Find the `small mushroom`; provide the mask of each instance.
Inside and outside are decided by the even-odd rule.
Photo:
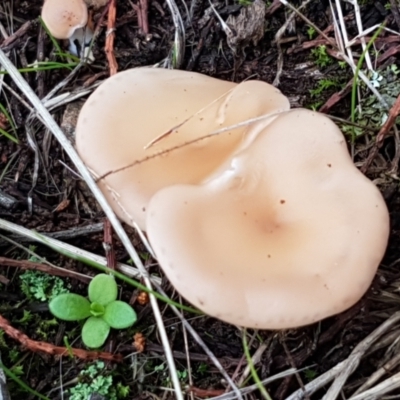
[[[50,32],[56,39],[69,39],[77,29],[85,27],[88,20],[88,12],[86,4],[83,0],[45,0],[42,10],[42,18]]]
[[[238,84],[219,80],[191,72],[150,68],[138,68],[121,72],[106,80],[90,97],[81,110],[76,129],[76,147],[82,159],[97,177],[113,172],[99,181],[99,185],[119,217],[130,225],[137,224],[145,230],[145,217],[149,200],[159,189],[179,183],[198,184],[208,179],[232,154],[238,147],[243,146],[250,140],[250,127],[246,126],[188,144],[214,131],[257,116],[288,110],[290,102],[276,88],[263,82],[251,81]],[[150,148],[144,148],[159,136],[170,131],[168,135]]]
[[[158,191],[150,200],[146,222],[147,233],[161,267],[176,290],[191,303],[210,315],[236,325],[264,329],[278,329],[291,328],[309,324],[348,309],[358,301],[369,287],[386,249],[389,231],[389,220],[387,208],[379,190],[354,165],[348,153],[344,137],[334,123],[320,113],[298,109],[283,113],[270,123],[259,122],[251,127],[259,132],[253,142],[232,156],[212,179],[202,184],[173,185]]]
[[[50,32],[57,39],[69,39],[69,50],[73,55],[81,57],[82,52],[84,57],[88,62],[92,62],[94,59],[93,55],[90,51],[90,44],[93,38],[93,31],[88,25],[88,10],[86,4],[83,0],[45,0],[42,10],[42,18]]]

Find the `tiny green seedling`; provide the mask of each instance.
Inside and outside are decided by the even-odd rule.
[[[332,64],[333,60],[329,55],[327,52],[327,49],[325,45],[321,45],[311,50],[311,53],[317,66],[321,68],[323,68],[331,64]]]
[[[126,329],[133,325],[136,321],[137,317],[135,312],[130,305],[122,301],[117,300],[118,289],[115,280],[111,275],[103,274],[98,274],[90,283],[88,289],[88,294],[89,300],[80,295],[72,293],[61,294],[54,298],[49,304],[49,308],[52,314],[58,318],[67,321],[77,321],[86,319],[82,329],[82,339],[85,345],[90,348],[99,348],[104,344],[110,332],[110,328],[119,329]]]

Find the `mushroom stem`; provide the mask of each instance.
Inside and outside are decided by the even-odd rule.
[[[94,36],[94,32],[89,28],[91,27],[87,26],[82,28],[76,29],[72,35],[69,39],[69,52],[74,55],[78,57],[82,58],[89,62],[94,62],[94,57],[90,47]]]

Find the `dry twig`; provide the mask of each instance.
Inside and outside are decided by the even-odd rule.
[[[51,266],[40,263],[34,262],[27,260],[18,260],[12,259],[5,257],[0,257],[0,265],[19,268],[23,270],[35,270],[50,274],[55,276],[66,277],[76,279],[82,282],[87,283],[91,282],[91,277],[76,272],[61,268],[55,268]]]
[[[114,362],[122,362],[123,358],[121,354],[113,354],[104,352],[88,351],[81,349],[58,347],[45,342],[37,341],[31,339],[26,335],[21,332],[10,325],[8,321],[0,315],[0,328],[11,338],[19,342],[28,349],[33,352],[43,352],[55,356],[63,356],[71,354],[79,358],[87,361],[101,359]]]
[[[113,242],[112,231],[112,227],[110,221],[107,219],[105,219],[104,224],[104,233],[103,246],[105,251],[107,263],[107,267],[114,270],[116,269],[116,263],[115,252]]]
[[[375,341],[395,324],[400,321],[400,312],[393,314],[393,315],[356,346],[348,358],[345,360],[340,372],[336,377],[332,385],[323,398],[323,400],[336,400],[349,376],[355,371],[359,364],[362,357]]]
[[[110,0],[108,8],[108,14],[107,27],[106,38],[105,51],[106,55],[109,65],[110,76],[116,74],[118,70],[118,65],[115,57],[114,48],[115,32],[116,10],[116,0]]]
[[[59,249],[77,257],[83,258],[100,264],[106,267],[107,263],[105,257],[103,257],[75,247],[66,243],[60,241],[52,237],[42,234],[38,235],[37,233],[13,223],[2,219],[0,219],[0,230],[4,230],[24,237],[33,242],[38,242],[44,245]],[[117,269],[126,275],[131,277],[138,278],[142,277],[139,270],[126,264],[117,263]],[[150,279],[154,284],[161,284],[161,279],[155,276],[151,276]]]

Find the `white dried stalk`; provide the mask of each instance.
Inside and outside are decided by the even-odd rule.
[[[49,110],[53,110],[58,107],[65,105],[83,97],[88,95],[102,83],[102,81],[99,81],[89,87],[85,88],[81,88],[75,91],[76,90],[69,92],[65,92],[50,99],[46,101],[43,101],[44,106]]]
[[[352,3],[354,7],[355,16],[356,18],[356,22],[359,34],[363,33],[363,28],[362,23],[360,9],[358,2],[358,0],[352,0]],[[369,53],[365,51],[367,46],[365,40],[366,39],[362,36],[360,39],[362,48],[365,53],[365,59],[367,66],[367,67],[371,72],[375,72],[374,71],[370,57]]]
[[[310,396],[328,384],[330,381],[335,380],[331,387],[326,394],[323,400],[335,400],[342,389],[344,384],[348,377],[357,367],[361,358],[368,354],[368,351],[374,349],[374,344],[386,331],[390,330],[393,325],[400,321],[400,312],[395,313],[356,346],[348,358],[341,362],[331,369],[305,385],[305,391],[301,388],[297,390],[284,400],[303,400],[306,396]],[[361,394],[375,393],[374,391],[377,387],[370,389],[372,392],[366,391]],[[356,400],[365,400],[365,397],[358,397],[358,391],[357,394]],[[350,400],[355,400],[352,396]],[[390,382],[387,382],[388,387]],[[381,388],[378,388],[380,393]]]
[[[209,3],[211,8],[221,25],[221,26],[225,33],[228,39],[234,38],[233,37],[234,35],[231,29],[222,18],[215,8],[211,1],[212,0],[209,0]]]
[[[286,0],[280,0],[280,2],[289,8],[293,11],[308,24],[312,26],[318,33],[327,39],[332,46],[336,47],[336,44],[328,37],[313,23]],[[365,74],[360,70],[358,73],[359,78],[361,78],[372,93],[374,94],[385,109],[389,110],[389,106],[385,99],[381,96],[379,92],[372,84]],[[345,54],[338,49],[339,55],[350,65],[351,62],[346,54]]]
[[[310,396],[314,393],[319,390],[330,382],[341,372],[345,365],[345,361],[342,361],[334,367],[328,371],[319,376],[304,386],[305,391],[301,388],[297,390],[284,400],[303,400],[306,396]]]
[[[4,235],[0,234],[0,238],[14,246],[19,248],[28,254],[32,257],[34,257],[41,263],[49,266],[56,270],[63,272],[68,271],[70,276],[77,279],[91,280],[92,278],[91,276],[76,272],[76,271],[67,270],[66,268],[60,267],[48,261],[35,252],[10,238],[9,238]]]
[[[0,219],[0,230],[4,230],[15,234],[23,236],[47,246],[51,246],[72,254],[77,257],[86,259],[95,262],[104,266],[107,266],[107,261],[105,257],[94,254],[58,240],[41,233],[39,234],[33,231],[8,221]],[[117,263],[117,269],[126,275],[137,279],[141,279],[141,274],[138,269],[128,265],[127,264]],[[161,278],[154,276],[150,276],[151,281],[156,284],[161,284]],[[45,241],[41,238],[45,238]]]
[[[166,0],[171,13],[175,29],[174,44],[172,51],[172,56],[171,53],[167,60],[167,68],[179,68],[183,62],[184,56],[186,36],[184,24],[178,7],[174,0]],[[171,61],[171,55],[173,60]]]
[[[383,29],[381,24],[377,24],[369,28],[360,33],[351,40],[348,44],[349,47],[351,47],[358,39],[367,35],[380,28],[385,31],[389,32],[395,35],[400,36],[400,33],[384,26]]]
[[[299,371],[295,370],[297,369],[291,368],[261,381],[262,385],[266,385],[272,382],[292,375]],[[209,398],[209,400],[237,400],[236,394],[232,391],[215,397]],[[250,394],[252,392],[256,390],[258,390],[258,384],[253,384],[253,385],[240,389],[241,393],[244,395]]]
[[[353,73],[356,69],[356,66],[354,62],[353,55],[351,50],[348,46],[348,41],[349,43],[348,36],[346,26],[343,15],[343,13],[340,0],[335,0],[336,8],[338,12],[339,22],[341,37],[342,37],[344,42],[344,46],[341,49],[342,52],[347,51],[347,54],[351,62],[350,65],[351,69],[352,67]],[[335,25],[337,27],[337,23],[335,14],[332,5],[330,1],[331,5],[332,15],[334,19]]]
[[[375,341],[395,324],[400,321],[400,312],[396,312],[362,341],[355,347],[348,358],[344,362],[343,367],[330,388],[325,395],[322,400],[336,400],[349,376],[355,371],[359,364],[362,357]]]
[[[377,382],[385,375],[396,367],[400,362],[400,353],[397,353],[394,357],[387,362],[370,376],[364,384],[355,392],[351,398],[356,397],[363,392],[366,393],[369,388]]]
[[[98,187],[84,164],[71,144],[57,124],[49,112],[37,96],[2,50],[0,50],[0,62],[10,75],[14,82],[29,100],[43,120],[46,126],[53,134],[67,153],[81,175],[99,203],[101,207],[110,221],[116,233],[136,266],[140,272],[148,289],[152,290],[152,286],[147,272],[140,258],[129,239],[121,224]],[[159,307],[156,298],[150,293],[150,301],[165,353],[171,376],[172,383],[175,390],[175,395],[178,400],[184,400],[172,352]]]
[[[349,398],[349,400],[378,400],[383,399],[384,395],[400,387],[400,371],[394,375],[380,383],[374,387],[356,396]]]

